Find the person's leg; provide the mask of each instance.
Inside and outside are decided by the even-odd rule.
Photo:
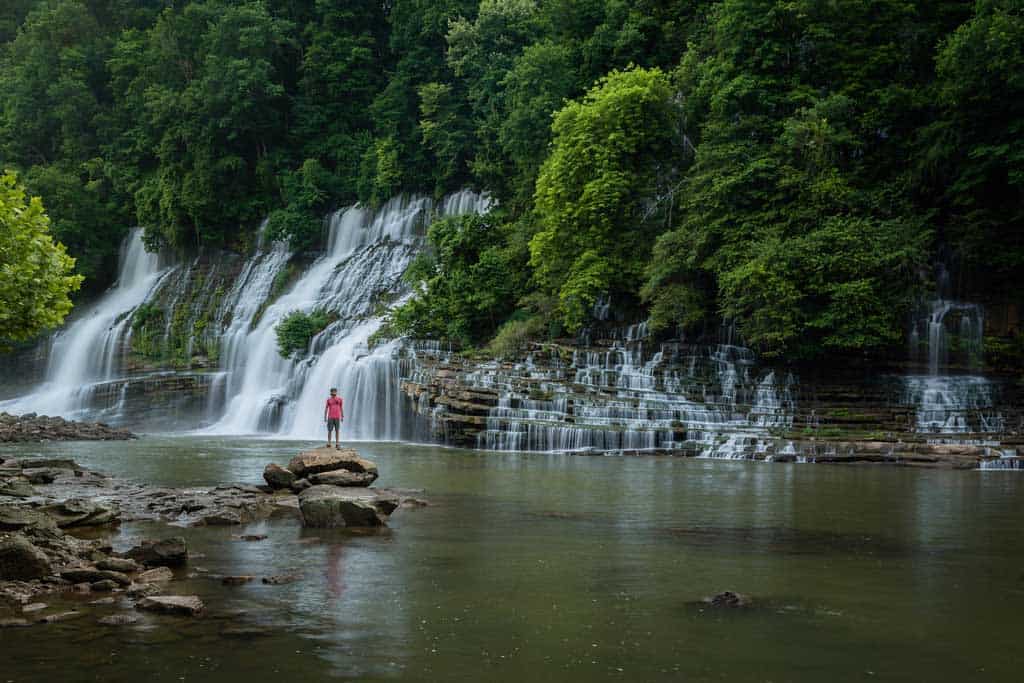
[[[331,420],[328,419],[326,422],[327,428],[327,440],[326,447],[330,448],[331,431],[333,427]]]

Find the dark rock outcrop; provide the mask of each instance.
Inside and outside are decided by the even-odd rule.
[[[198,596],[183,596],[155,595],[141,599],[136,605],[136,609],[166,614],[188,616],[200,616],[205,610],[205,606]]]
[[[17,416],[6,413],[0,413],[0,442],[29,442],[52,441],[93,440],[125,440],[135,438],[134,434],[126,430],[114,428],[102,423],[94,423],[69,421],[59,417],[40,416],[33,413]]]

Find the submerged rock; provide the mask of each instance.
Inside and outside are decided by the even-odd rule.
[[[326,485],[318,485],[304,491],[298,497],[304,526],[322,528],[363,527],[375,527],[386,526],[386,518],[399,506],[399,498],[392,493],[365,489],[349,489]]]
[[[10,580],[27,581],[44,577],[51,573],[51,562],[45,553],[22,536],[18,535],[5,535],[0,537],[0,580]]]
[[[141,584],[163,582],[173,580],[173,573],[167,566],[162,566],[143,572],[135,577],[135,582]]]
[[[295,582],[301,578],[300,575],[294,574],[290,574],[288,575],[277,575],[265,577],[262,578],[262,583],[268,585],[283,585]]]
[[[222,578],[221,583],[226,586],[240,586],[252,582],[255,577],[253,576],[242,575],[240,576],[226,576]]]
[[[205,611],[205,606],[198,596],[180,596],[156,595],[141,599],[136,605],[137,609],[159,613],[189,616],[199,616]]]
[[[183,565],[187,562],[188,556],[187,546],[183,537],[173,537],[157,541],[148,540],[124,553],[127,557],[135,560],[148,567],[155,567],[159,566],[170,567]]]
[[[122,614],[116,614],[103,617],[97,620],[97,623],[104,626],[117,626],[132,625],[139,622],[139,617],[134,615]]]
[[[713,607],[720,608],[747,608],[752,606],[753,602],[748,596],[730,591],[724,591],[720,593],[704,599],[705,603]]]
[[[352,449],[343,449],[339,450],[325,447],[320,448],[302,453],[292,459],[287,468],[299,478],[307,478],[311,475],[343,469],[353,472],[363,472],[377,474],[376,463],[360,458],[358,453]]]

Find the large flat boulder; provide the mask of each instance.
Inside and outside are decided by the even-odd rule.
[[[7,580],[26,581],[41,578],[52,573],[49,559],[42,551],[22,536],[12,534],[10,535],[0,535],[0,580]]]
[[[120,523],[120,512],[115,508],[106,506],[83,499],[68,499],[68,500],[41,508],[41,510],[54,519],[60,528],[95,526],[104,526]]]
[[[326,447],[321,447],[316,449],[299,454],[292,459],[287,468],[300,479],[316,474],[344,469],[353,472],[377,474],[377,465],[371,461],[360,458],[358,453],[352,449],[343,449],[339,450]]]
[[[156,595],[142,598],[136,605],[136,609],[166,614],[189,616],[200,616],[205,610],[205,606],[198,596],[183,596]]]
[[[304,526],[318,528],[373,527],[386,526],[386,519],[399,505],[399,497],[391,492],[360,488],[342,488],[331,485],[315,485],[299,494],[299,503]]]

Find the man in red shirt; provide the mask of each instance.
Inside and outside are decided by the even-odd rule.
[[[343,411],[343,399],[337,396],[337,388],[330,388],[330,397],[326,400],[325,411],[325,418],[327,425],[327,447],[330,447],[331,432],[334,431],[335,439],[335,448],[340,449],[339,437],[340,429],[340,423],[344,420]]]

